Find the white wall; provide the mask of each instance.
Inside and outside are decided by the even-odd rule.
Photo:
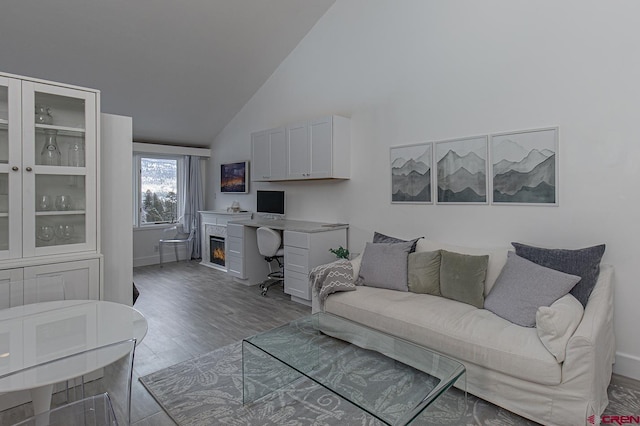
[[[110,301],[132,305],[133,259],[133,237],[131,229],[128,225],[131,220],[131,213],[133,208],[132,177],[132,118],[108,114],[101,114],[101,151],[100,155],[101,167],[101,184],[100,188],[101,206],[100,210],[101,216],[100,224],[101,228],[101,251],[104,257],[103,261],[104,281],[104,299]]]
[[[254,184],[249,195],[230,196],[208,193],[207,208],[225,208],[236,198],[244,208],[255,209],[255,187],[278,187],[287,190],[288,218],[350,222],[351,249],[359,252],[375,230],[402,237],[424,236],[460,244],[507,246],[512,240],[552,247],[577,248],[604,242],[607,246],[604,261],[616,266],[615,316],[618,354],[616,372],[640,379],[640,340],[636,328],[636,305],[640,297],[637,279],[639,198],[636,193],[640,172],[636,164],[640,156],[638,115],[640,95],[640,33],[637,29],[640,3],[634,0],[545,0],[537,1],[505,0],[466,1],[460,0],[338,0],[335,4],[217,138],[212,147],[215,164],[208,179],[219,189],[218,163],[250,158],[250,132],[330,113],[352,117],[352,179],[345,182]],[[390,204],[389,146],[548,126],[560,126],[559,171],[560,207],[403,205]]]

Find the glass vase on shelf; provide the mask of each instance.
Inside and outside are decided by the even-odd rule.
[[[35,107],[35,124],[53,124],[53,119],[51,115],[51,111],[49,106],[41,104],[37,104]]]
[[[45,142],[42,149],[41,154],[41,164],[46,165],[60,166],[61,161],[61,154],[57,144],[57,131],[48,129],[44,131],[45,135]]]
[[[67,158],[68,166],[77,167],[84,167],[85,153],[84,149],[84,145],[82,141],[78,141],[73,143],[69,146],[67,154]]]

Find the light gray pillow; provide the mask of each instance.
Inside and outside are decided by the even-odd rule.
[[[417,293],[441,296],[440,287],[440,269],[441,257],[440,250],[426,252],[418,252],[410,253],[408,257],[408,288],[410,292]]]
[[[384,288],[408,292],[407,275],[407,258],[413,244],[413,241],[400,243],[366,243],[365,249],[362,256],[362,260],[358,277],[359,284],[372,287]]]
[[[440,291],[443,297],[472,305],[478,308],[482,308],[484,300],[484,291],[489,255],[471,255],[463,254],[441,250],[440,283]]]
[[[561,297],[569,293],[580,280],[579,276],[572,275],[541,266],[517,255],[509,251],[507,262],[500,274],[493,288],[485,299],[484,308],[515,324],[527,327],[534,327],[536,323],[536,313],[539,307],[549,306]]]

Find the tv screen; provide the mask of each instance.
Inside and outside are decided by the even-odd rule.
[[[273,191],[257,190],[257,213],[264,213],[284,215],[285,213],[285,195],[284,191]]]

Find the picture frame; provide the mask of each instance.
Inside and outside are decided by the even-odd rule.
[[[220,189],[222,193],[232,193],[236,194],[249,192],[249,183],[248,179],[249,167],[249,161],[242,161],[240,162],[221,164],[220,169]]]
[[[558,139],[559,127],[550,127],[538,129],[492,134],[490,140],[491,204],[496,205],[558,206]]]
[[[391,203],[402,203],[433,204],[432,166],[433,162],[433,144],[430,142],[423,142],[413,144],[391,147],[390,152],[391,192]]]
[[[483,135],[435,142],[435,164],[437,181],[436,196],[436,204],[488,204],[488,185],[487,174],[488,152],[488,135]]]

